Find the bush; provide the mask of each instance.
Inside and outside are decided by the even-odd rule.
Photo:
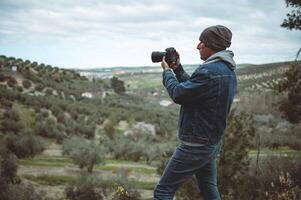
[[[17,86],[17,91],[19,92],[23,92],[23,88],[21,86]]]
[[[45,87],[41,84],[37,84],[35,87],[35,91],[36,90],[40,92],[42,92],[44,88]]]
[[[114,191],[113,195],[112,200],[138,200],[140,199],[140,195],[135,189],[134,191],[134,186],[127,176],[127,172],[124,170],[120,170],[117,172],[117,176],[115,181],[114,179]]]
[[[93,175],[92,175],[85,173],[81,173],[77,179],[75,181],[65,188],[65,191],[66,199],[71,200],[104,200],[103,196],[107,196],[106,195],[110,187],[110,183],[107,182],[99,179]]]
[[[47,95],[52,95],[53,90],[49,88],[47,88],[45,92]]]
[[[259,171],[257,176],[251,174],[251,179],[256,181],[255,185],[253,180],[252,188],[246,195],[252,196],[256,199],[264,199],[271,200],[269,199],[278,200],[287,200],[285,199],[293,200],[297,200],[301,198],[301,179],[300,181],[301,173],[301,163],[300,158],[296,157],[267,156],[260,159],[259,166]],[[253,171],[255,167],[255,162],[251,168]],[[248,184],[243,188],[251,188]],[[249,177],[245,177],[246,179]]]
[[[0,141],[0,177],[2,177],[3,181],[5,180],[11,182],[13,181],[17,174],[17,170],[18,166],[17,164],[17,160],[16,156],[11,153],[4,142]]]
[[[31,86],[31,82],[30,81],[25,79],[25,80],[22,81],[22,84],[24,88],[29,89]]]
[[[13,77],[9,77],[9,80],[7,82],[8,86],[12,87],[13,89],[17,83],[16,79]]]
[[[227,129],[225,133],[223,145],[218,162],[219,167],[218,168],[219,183],[222,195],[228,195],[233,196],[238,199],[243,199],[249,196],[244,196],[245,194],[241,192],[241,186],[245,180],[242,181],[242,177],[243,177],[247,174],[249,167],[250,160],[248,156],[249,149],[251,146],[251,142],[255,135],[254,123],[252,117],[245,113],[236,113],[235,110],[232,110],[229,116],[228,125]]]
[[[114,158],[117,159],[127,160],[138,161],[142,159],[146,158],[146,154],[145,143],[141,141],[140,142],[136,142],[132,140],[129,138],[122,136],[118,137],[120,138],[115,138],[115,140],[108,140],[104,143],[109,152],[111,152]]]
[[[0,130],[6,133],[11,132],[18,134],[23,128],[24,130],[24,126],[21,122],[20,119],[19,114],[15,109],[9,108],[3,113],[3,115],[1,118],[1,126]]]

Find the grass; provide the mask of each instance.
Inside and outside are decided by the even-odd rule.
[[[146,182],[138,181],[134,181],[133,183],[135,188],[138,189],[153,190],[157,183],[155,182]]]
[[[65,185],[70,183],[76,180],[76,178],[75,177],[67,176],[63,176],[45,175],[23,175],[22,177],[26,179],[37,183],[41,185],[56,186]],[[156,182],[150,182],[138,181],[134,181],[133,184],[135,188],[136,189],[153,190],[156,184]]]
[[[29,131],[33,129],[35,121],[35,112],[31,109],[19,103],[16,103],[16,101],[13,105],[13,109],[17,110],[20,117],[20,122],[21,120],[24,125],[25,129]]]
[[[105,165],[103,166],[96,166],[95,169],[97,169],[107,171],[111,171],[115,172],[120,170],[121,169],[126,169],[130,172],[140,173],[145,174],[154,174],[156,173],[156,169],[152,169],[140,167],[131,167],[127,166],[125,167],[121,167]]]
[[[262,149],[260,150],[260,154],[276,155],[283,156],[296,156],[301,157],[301,151],[291,149],[288,147],[280,147],[276,149]],[[257,150],[250,150],[249,155],[257,155]]]
[[[33,181],[41,185],[46,185],[53,186],[64,185],[69,183],[75,180],[75,178],[73,177],[67,176],[63,176],[45,175],[37,175],[39,176],[31,175],[23,175],[22,177],[29,180]]]
[[[106,171],[111,171],[115,172],[121,169],[125,168],[130,172],[140,173],[145,174],[153,174],[157,173],[155,168],[151,168],[147,166],[145,162],[141,162],[137,163],[138,162],[124,161],[111,160],[107,160],[105,161],[106,165],[98,165],[93,168],[96,169]],[[77,166],[73,164],[71,159],[67,157],[49,156],[39,156],[35,158],[31,158],[19,159],[19,164],[21,165],[28,166],[49,167],[63,167],[70,166],[75,167]],[[120,164],[120,166],[113,166],[109,164]],[[122,166],[122,164],[126,165],[128,166]],[[129,166],[129,165],[133,165],[134,166]],[[134,165],[138,164],[138,166]],[[145,167],[142,166],[145,165]]]

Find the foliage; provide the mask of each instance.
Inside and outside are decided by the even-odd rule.
[[[63,143],[63,150],[62,148],[63,155],[69,155],[75,164],[78,165],[80,169],[87,168],[87,171],[91,173],[93,169],[94,165],[101,164],[99,163],[104,163],[104,159],[105,153],[103,147],[98,144],[97,144],[93,141],[89,141],[83,138],[77,137],[72,137],[72,138],[64,140]]]
[[[120,81],[117,77],[112,77],[111,80],[111,86],[115,92],[119,94],[123,94],[125,92],[125,88],[124,83],[121,79]]]
[[[44,89],[44,86],[42,84],[38,84],[35,86],[35,90],[36,90],[40,92]]]
[[[297,123],[301,121],[301,63],[296,62],[296,63],[291,66],[291,67],[285,74],[286,79],[279,83],[278,87],[278,91],[281,92],[287,92],[287,99],[285,99],[279,102],[279,109],[289,121],[293,123]]]
[[[132,181],[128,179],[128,175],[126,170],[121,170],[117,172],[117,176],[115,180],[114,181],[113,188],[114,186],[114,191],[113,195],[112,200],[138,200],[140,199],[140,195],[135,189],[134,191],[134,186]]]
[[[113,139],[115,134],[115,127],[117,124],[117,120],[114,118],[110,118],[112,119],[106,119],[103,124],[104,133],[111,139]]]
[[[242,178],[247,174],[250,162],[248,155],[249,148],[251,147],[251,141],[255,134],[255,130],[253,125],[253,121],[252,117],[245,113],[236,113],[235,110],[232,110],[228,118],[227,129],[224,138],[223,146],[218,160],[218,166],[219,184],[221,189],[221,193],[225,195],[229,195],[236,199],[243,199],[243,195],[240,190],[241,185],[244,180]]]
[[[16,177],[17,173],[18,164],[17,166],[17,160],[16,156],[9,151],[9,149],[7,149],[6,145],[4,142],[0,141],[0,176],[2,180],[7,180],[5,181],[13,182],[13,179]]]
[[[28,80],[24,80],[23,79],[22,84],[24,88],[29,89],[31,85],[31,82]]]
[[[44,149],[44,144],[40,138],[31,134],[32,133],[23,133],[19,136],[12,134],[9,135],[5,138],[6,144],[9,150],[15,154],[18,158],[30,157],[34,157],[37,154],[41,153]]]
[[[108,184],[103,181],[100,180],[93,175],[92,175],[85,173],[81,173],[77,179],[75,181],[65,188],[65,191],[66,199],[71,200],[87,200],[85,199],[94,200],[100,200],[104,199],[102,195],[107,193]]]
[[[283,24],[282,22],[281,26],[290,30],[294,30],[293,29],[297,30],[301,30],[301,1],[299,0],[286,0],[287,7],[291,7],[291,13],[288,13],[287,15],[287,19],[284,19]],[[298,51],[296,58],[296,60],[299,56],[301,52],[301,47]]]
[[[19,114],[16,109],[12,108],[8,108],[3,114],[1,118],[0,116],[0,130],[4,132],[5,133],[10,132],[14,132],[12,133],[18,134],[24,127],[21,121],[20,122],[20,118]]]
[[[284,19],[283,24],[282,22],[281,26],[286,28],[292,30],[292,29],[301,30],[301,1],[299,0],[286,0],[287,7],[291,7],[292,8],[291,13],[288,13],[287,15],[287,19]]]
[[[132,188],[134,187],[128,179],[126,174],[121,171],[117,173],[117,177],[113,179],[104,179],[91,174],[82,171],[75,181],[65,188],[66,199],[71,200],[87,200],[85,199],[94,200],[110,199],[117,200],[140,200],[140,194]]]

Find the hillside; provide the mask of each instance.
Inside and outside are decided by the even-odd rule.
[[[151,199],[153,189],[158,180],[167,161],[173,150],[178,143],[177,136],[177,122],[179,106],[172,102],[162,84],[161,67],[139,68],[125,68],[82,70],[67,70],[40,63],[0,55],[0,156],[4,158],[2,163],[12,166],[20,166],[9,174],[14,180],[8,183],[12,187],[22,185],[33,184],[33,189],[29,191],[47,191],[45,195],[51,199],[66,199],[68,188],[86,186],[91,189],[93,194],[102,190],[102,195],[107,194],[108,199],[119,192],[121,187],[130,193],[142,197],[136,199]],[[278,82],[284,78],[284,72],[289,69],[291,62],[252,65],[237,68],[237,74],[239,90],[233,106],[239,118],[230,118],[229,122],[235,121],[234,130],[241,130],[242,134],[246,134],[245,130],[252,125],[253,135],[241,145],[237,140],[237,145],[246,146],[245,155],[248,159],[251,174],[253,174],[255,159],[257,155],[280,168],[269,169],[262,163],[262,171],[277,174],[266,178],[263,173],[256,179],[267,180],[261,187],[273,191],[278,189],[269,188],[271,181],[278,182],[280,170],[288,170],[294,178],[299,176],[298,165],[300,161],[301,137],[299,133],[300,125],[294,125],[281,118],[281,114],[273,104],[285,96],[276,94],[273,89]],[[254,136],[261,138],[261,153],[257,154],[257,141]],[[235,157],[237,146],[233,145],[230,157]],[[184,66],[190,74],[197,66]],[[241,112],[252,118],[251,125],[247,123],[249,118],[244,118]],[[240,135],[242,142],[245,135]],[[81,174],[88,170],[88,175]],[[99,183],[94,189],[95,182]],[[280,156],[276,160],[273,156]],[[6,163],[4,159],[11,161]],[[6,146],[8,150],[2,149]]]

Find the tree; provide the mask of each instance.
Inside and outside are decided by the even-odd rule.
[[[104,157],[105,153],[103,147],[98,144],[92,141],[87,140],[83,138],[77,137],[73,137],[69,139],[66,139],[63,143],[63,155],[69,155],[75,164],[80,166],[79,167],[80,169],[87,168],[88,172],[92,173],[93,167],[97,164],[104,163]]]
[[[296,30],[301,30],[301,0],[286,0],[287,7],[291,7],[292,8],[291,13],[288,13],[287,15],[287,19],[284,19],[283,24],[282,22],[281,27],[287,28],[287,29],[291,30],[295,29]],[[297,59],[298,58],[301,52],[301,47],[298,51],[297,55]]]
[[[301,48],[297,51],[296,61],[285,74],[285,79],[279,83],[277,88],[279,92],[287,92],[287,98],[279,102],[279,109],[290,122],[295,123],[301,122],[301,62],[296,62],[301,52]],[[286,28],[290,30],[301,30],[301,0],[286,0],[287,7],[292,7],[292,12],[287,14],[288,19],[285,19],[281,26]]]
[[[230,199],[246,199],[247,197],[242,195],[246,195],[247,193],[244,189],[243,184],[249,184],[245,181],[249,179],[246,177],[250,162],[248,155],[253,139],[255,135],[255,129],[253,125],[253,117],[245,113],[239,113],[234,110],[232,110],[229,116],[227,125],[227,129],[224,138],[223,145],[218,162],[219,167],[218,168],[219,184],[221,189],[221,193],[230,197]]]
[[[299,62],[295,62],[291,67],[285,74],[285,79],[278,84],[278,92],[287,92],[287,98],[286,98],[279,102],[279,110],[283,113],[284,117],[290,121],[292,123],[296,123],[301,122],[301,63]]]
[[[111,77],[111,86],[116,93],[119,94],[123,94],[125,92],[125,88],[124,83],[123,81],[118,79],[117,77],[113,77],[112,79]]]
[[[28,80],[26,79],[22,81],[22,86],[23,84],[24,88],[29,89],[31,86],[31,82]]]

